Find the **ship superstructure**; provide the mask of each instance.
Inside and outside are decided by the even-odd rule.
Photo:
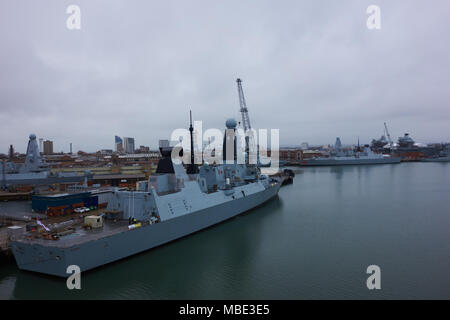
[[[435,147],[415,142],[412,138],[409,133],[405,133],[404,136],[398,138],[398,143],[394,145],[391,150],[391,153],[396,156],[402,158],[402,161],[415,161],[419,160],[423,158],[436,157],[439,155],[439,150]]]

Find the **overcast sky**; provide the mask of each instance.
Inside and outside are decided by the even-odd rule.
[[[157,146],[157,141],[168,137],[173,129],[188,126],[188,109],[192,108],[195,119],[204,121],[204,128],[223,128],[228,117],[240,118],[235,78],[241,77],[253,128],[279,128],[281,145],[306,143],[315,144],[333,143],[337,135],[345,143],[367,142],[383,133],[383,121],[387,122],[392,136],[396,138],[408,131],[417,142],[450,141],[450,56],[449,51],[450,1],[374,0],[295,0],[291,1],[239,0],[178,1],[48,0],[31,1],[1,0],[0,5],[0,119],[1,123],[0,152],[6,154],[10,143],[24,153],[29,133],[34,133],[40,138],[53,140],[56,152],[69,150],[69,143],[73,142],[74,150],[92,151],[114,147],[114,135],[135,137],[137,145]],[[368,30],[366,8],[373,3],[381,7],[381,30]],[[66,9],[72,3],[81,8],[81,30],[68,30]]]

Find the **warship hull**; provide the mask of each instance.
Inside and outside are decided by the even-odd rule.
[[[324,158],[322,159],[314,159],[302,160],[300,163],[301,166],[329,166],[352,165],[363,165],[386,164],[393,164],[400,163],[401,159],[399,158],[390,158],[368,159],[363,159],[359,158],[351,159],[330,159]]]
[[[106,236],[103,234],[80,243],[64,244],[57,241],[47,240],[40,242],[25,240],[11,241],[11,248],[19,268],[25,270],[62,277],[68,277],[67,267],[71,265],[78,265],[82,272],[96,268],[167,243],[212,226],[250,210],[277,196],[281,183],[276,183],[265,189],[242,197],[184,215],[154,224],[147,225],[131,230],[125,225]]]
[[[37,173],[24,173],[10,174],[0,175],[0,184],[11,185],[45,185],[61,183],[78,183],[83,181],[85,177],[75,174],[69,174],[49,175],[48,172],[39,172]]]
[[[424,158],[419,161],[424,162],[450,162],[450,155],[449,157],[445,157],[429,158]]]

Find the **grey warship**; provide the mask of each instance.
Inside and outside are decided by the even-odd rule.
[[[401,159],[397,157],[392,157],[388,155],[378,154],[375,153],[370,150],[369,146],[364,146],[362,149],[358,146],[357,150],[349,150],[345,151],[342,146],[339,136],[336,140],[333,152],[331,157],[316,158],[308,159],[301,160],[300,165],[303,166],[327,166],[350,165],[361,165],[384,164],[396,164],[400,163]]]
[[[277,180],[261,174],[259,167],[248,163],[240,164],[233,158],[227,158],[226,137],[223,146],[223,164],[209,164],[205,162],[196,166],[193,161],[185,166],[172,160],[173,146],[166,141],[160,141],[160,151],[162,156],[155,175],[149,177],[148,181],[140,184],[136,191],[114,191],[105,214],[102,218],[102,227],[89,229],[78,226],[71,234],[58,237],[56,241],[37,237],[27,236],[12,240],[10,245],[17,264],[20,269],[62,277],[68,277],[67,268],[71,265],[77,265],[82,272],[116,261],[167,243],[229,219],[254,208],[277,196],[281,183]],[[226,122],[227,130],[236,130],[237,123],[233,118]],[[191,148],[191,160],[193,160],[193,148]],[[192,123],[191,125],[191,147],[192,145]],[[233,141],[236,150],[236,136]]]
[[[12,162],[5,162],[1,163],[0,176],[0,184],[3,189],[7,189],[10,187],[20,185],[46,185],[60,183],[78,183],[84,181],[84,176],[76,173],[58,173],[52,172],[50,167],[41,157],[35,134],[30,134],[26,154],[25,161],[23,164],[19,164]]]

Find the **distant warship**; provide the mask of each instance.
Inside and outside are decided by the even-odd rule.
[[[448,145],[444,145],[442,150],[440,151],[438,155],[434,155],[428,158],[424,158],[420,159],[420,161],[427,162],[450,162],[450,144],[446,144]]]
[[[359,147],[355,150],[349,150],[347,151],[343,149],[341,141],[338,136],[336,139],[335,145],[330,157],[324,157],[308,159],[301,160],[300,165],[305,166],[324,166],[347,165],[381,164],[391,164],[400,163],[400,158],[392,157],[385,155],[381,154],[377,154],[371,151],[368,145],[361,148]]]
[[[371,150],[375,152],[380,153],[390,154],[395,157],[399,158],[403,161],[415,161],[423,159],[431,158],[433,159],[439,157],[439,149],[434,146],[431,146],[415,142],[408,133],[405,133],[403,137],[399,137],[397,143],[393,142],[389,133],[388,128],[386,123],[384,123],[384,133],[380,139],[373,139],[371,143]]]
[[[380,138],[378,139],[373,139],[370,146],[371,150],[377,153],[389,153],[391,148],[393,144],[386,122],[384,122],[384,132]]]
[[[374,151],[383,151],[385,146],[388,146],[389,142],[386,138],[386,137],[387,136],[383,135],[378,139],[373,139],[371,143],[371,149]]]
[[[439,150],[435,147],[417,143],[412,139],[409,133],[405,133],[403,137],[398,137],[398,143],[393,145],[391,149],[391,153],[396,156],[402,158],[403,161],[414,161],[418,160],[422,158],[437,157],[439,154]]]
[[[83,181],[84,177],[79,175],[76,173],[52,173],[48,164],[43,161],[40,154],[35,134],[30,134],[27,149],[25,161],[23,164],[19,164],[12,162],[5,162],[1,163],[0,178],[0,186],[4,188],[16,185],[46,185],[58,183],[77,183]]]

